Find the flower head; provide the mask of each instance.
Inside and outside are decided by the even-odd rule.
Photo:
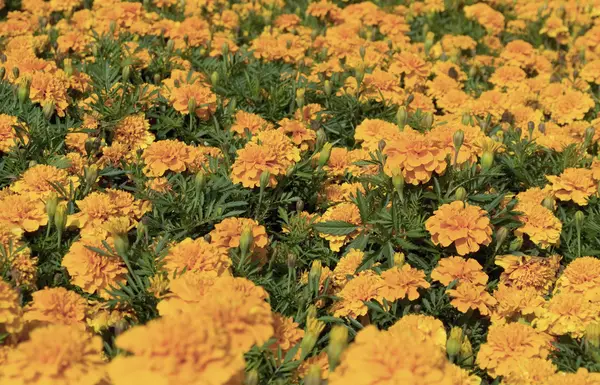
[[[343,202],[327,209],[320,219],[316,222],[337,221],[343,221],[357,226],[361,225],[360,211],[354,203],[347,202]],[[319,236],[329,241],[330,249],[334,251],[339,251],[343,245],[358,235],[358,230],[345,235],[334,235],[323,233],[319,233]]]
[[[593,257],[580,257],[569,263],[560,276],[556,283],[555,291],[567,291],[575,293],[584,294],[589,290],[600,287],[600,259]]]
[[[27,135],[22,135],[26,130],[25,125],[19,122],[18,118],[14,116],[4,114],[0,114],[0,152],[7,152],[20,143],[26,144],[30,141]]]
[[[305,334],[303,329],[299,328],[298,323],[294,322],[293,318],[284,316],[278,313],[273,313],[274,336],[276,340],[270,347],[275,353],[279,348],[284,354],[301,341]]]
[[[592,170],[575,168],[568,168],[559,176],[552,176],[552,175],[545,177],[552,183],[552,191],[555,197],[563,201],[573,201],[579,205],[583,206],[587,205],[589,197],[597,192],[597,185],[594,180]]]
[[[432,342],[445,351],[446,347],[447,335],[443,323],[439,320],[431,316],[419,314],[407,314],[401,318],[388,329],[388,330],[392,335],[397,334],[401,336],[406,330],[410,330],[415,336],[421,336],[423,341]]]
[[[448,257],[441,259],[431,273],[431,279],[442,283],[442,285],[447,286],[454,280],[458,280],[458,283],[467,282],[478,285],[487,285],[488,275],[484,273],[481,265],[475,259],[467,259],[460,257]]]
[[[0,221],[8,224],[9,226],[18,228],[26,232],[36,232],[41,226],[45,226],[48,222],[48,217],[45,210],[44,202],[29,194],[21,195],[11,194],[0,197]]]
[[[122,119],[116,126],[114,130],[114,135],[113,142],[116,142],[124,144],[131,150],[145,149],[154,141],[155,137],[149,130],[150,126],[149,122],[145,118],[143,114],[139,114],[135,115],[129,115]]]
[[[545,305],[545,299],[534,287],[524,287],[508,286],[504,284],[500,284],[497,290],[492,294],[497,303],[493,310],[491,317],[492,323],[503,324],[507,322],[516,321],[522,318],[529,319],[533,318],[537,310],[541,308]]]
[[[548,332],[550,335],[559,336],[569,334],[575,338],[579,338],[584,335],[586,326],[591,323],[600,321],[600,302],[593,302],[581,294],[566,291],[557,293],[547,302],[543,308],[539,308],[536,312],[537,317],[533,322],[537,329]]]
[[[349,279],[353,278],[357,270],[363,261],[365,254],[361,250],[355,249],[350,249],[338,262],[332,273],[332,280],[334,285],[341,288],[347,283]]]
[[[213,243],[209,243],[202,238],[198,238],[194,240],[190,238],[187,238],[182,241],[172,246],[164,259],[165,268],[168,272],[199,271],[215,272],[219,275],[226,273],[231,265],[231,261],[226,250]]]
[[[500,279],[501,283],[519,288],[525,288],[530,287],[543,293],[548,291],[555,281],[560,265],[560,261],[561,257],[556,255],[547,258],[527,256],[503,255],[496,257],[496,264],[504,269]]]
[[[85,321],[87,306],[85,298],[73,291],[68,290],[62,287],[47,288],[37,291],[32,294],[33,300],[25,309],[24,318],[27,322],[37,325],[59,324],[68,325],[77,325],[84,329],[86,324]]]
[[[414,268],[407,264],[405,264],[401,267],[393,267],[390,269],[383,272],[381,276],[385,283],[382,293],[383,298],[391,302],[401,299],[407,298],[411,301],[418,299],[420,295],[418,291],[419,288],[427,289],[431,286],[425,279],[425,273],[422,271]]]
[[[490,315],[491,309],[496,303],[496,301],[486,290],[485,286],[475,284],[468,282],[464,282],[457,285],[455,289],[446,290],[448,294],[452,299],[450,303],[461,312],[465,313],[471,309],[475,310],[479,310],[480,314],[484,316]]]
[[[25,194],[34,197],[44,199],[51,193],[56,191],[55,185],[62,187],[65,191],[74,190],[79,186],[79,178],[71,176],[64,169],[60,169],[54,166],[38,164],[30,168],[23,173],[20,179],[14,182],[11,187],[11,190],[19,194]]]
[[[235,120],[233,125],[229,128],[235,133],[239,135],[244,135],[246,128],[250,134],[254,135],[259,132],[265,130],[269,130],[273,128],[272,124],[264,119],[260,116],[256,114],[247,112],[242,110],[238,110],[235,115]]]
[[[19,294],[7,283],[1,280],[0,281],[0,332],[11,334],[20,332],[23,326],[22,311],[20,304]]]
[[[372,300],[376,300],[380,302],[383,300],[382,291],[385,287],[385,281],[378,275],[371,271],[366,271],[359,274],[354,278],[348,281],[346,284],[336,295],[341,299],[333,305],[334,316],[339,317],[350,317],[355,318],[367,314],[368,308],[364,303]]]
[[[543,248],[548,248],[549,246],[558,244],[560,240],[560,236],[562,229],[562,222],[555,216],[551,210],[539,204],[525,203],[523,204],[519,203],[518,208],[523,214],[517,218],[524,224],[514,231],[516,236],[527,234],[531,241]]]
[[[193,160],[189,146],[184,143],[177,140],[162,140],[150,144],[143,152],[142,157],[145,163],[144,173],[148,176],[155,177],[163,176],[165,172],[170,171],[177,173],[185,171],[188,163]]]

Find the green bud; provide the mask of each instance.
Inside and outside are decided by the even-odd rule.
[[[92,165],[84,168],[84,176],[86,183],[88,186],[92,186],[95,184],[98,177],[98,168],[96,165]]]
[[[517,237],[510,243],[509,247],[509,251],[517,251],[521,249],[523,242],[523,238],[521,237]]]
[[[317,131],[316,136],[316,147],[318,148],[322,148],[326,142],[327,141],[327,137],[325,132],[323,128],[319,128]]]
[[[332,327],[329,336],[329,343],[327,347],[327,352],[329,364],[332,369],[336,367],[340,360],[341,356],[343,352],[346,348],[348,344],[348,330],[346,326],[340,325],[336,325]]]
[[[249,252],[254,240],[253,232],[251,227],[250,226],[246,226],[243,230],[240,237],[240,241],[239,245],[241,253],[245,255]]]
[[[324,90],[327,97],[330,97],[332,93],[332,86],[330,81],[329,80],[325,80],[324,83]]]
[[[258,371],[255,369],[253,369],[248,372],[245,373],[244,384],[245,385],[258,385],[259,381]]]
[[[496,233],[496,251],[498,250],[505,241],[508,235],[509,231],[506,227],[503,226],[498,229]]]
[[[128,236],[125,232],[125,234],[117,234],[113,235],[114,245],[117,252],[117,254],[122,256],[127,254],[129,250],[130,246]]]
[[[55,108],[54,102],[50,101],[52,100],[48,100],[43,103],[42,109],[44,117],[49,120],[52,116],[54,114]]]
[[[453,358],[457,356],[460,352],[463,340],[463,332],[461,328],[457,327],[453,327],[450,332],[450,335],[447,341],[446,345],[446,349],[448,356]]]
[[[201,191],[204,187],[206,183],[206,176],[204,172],[202,171],[200,171],[196,174],[195,179],[195,186],[197,190],[197,191]]]
[[[460,363],[464,365],[471,366],[473,365],[474,361],[473,351],[472,346],[467,336],[464,336],[463,343],[462,343],[459,355]]]
[[[366,50],[365,46],[360,46],[359,51],[360,56],[364,61],[364,58],[366,54]]]
[[[123,67],[122,72],[122,80],[123,82],[127,82],[129,80],[131,68],[128,64],[127,66]]]
[[[396,192],[401,195],[403,194],[403,190],[405,185],[405,179],[401,171],[399,170],[395,170],[392,177],[392,184]]]
[[[20,71],[18,67],[13,67],[12,70],[13,77],[16,79],[19,77],[20,73]]]
[[[266,170],[262,172],[260,176],[260,189],[263,190],[270,185],[271,174],[270,173],[268,170]]]
[[[581,211],[577,211],[575,214],[575,225],[578,232],[580,232],[584,221],[585,220],[585,216],[583,212]]]
[[[471,115],[467,113],[464,113],[462,116],[461,123],[464,125],[470,125],[471,121]]]
[[[223,43],[221,47],[221,52],[223,56],[227,56],[229,53],[229,45],[227,43]]]
[[[160,84],[161,80],[161,75],[157,73],[155,73],[153,79],[155,84]]]
[[[321,261],[317,260],[313,260],[309,274],[308,280],[309,286],[309,290],[316,294],[314,296],[318,296],[319,289],[320,285],[320,279],[322,272],[322,266]]]
[[[455,149],[455,150],[457,153],[460,149],[464,141],[464,134],[463,130],[458,130],[454,133],[453,138],[453,142]]]
[[[173,52],[175,43],[174,40],[170,39],[167,42],[166,48],[169,53]]]
[[[19,102],[22,104],[29,98],[29,94],[30,90],[29,85],[27,82],[21,82],[18,89],[17,94]]]
[[[328,163],[331,154],[332,148],[333,147],[331,143],[327,142],[323,146],[322,150],[321,150],[318,162],[318,168],[320,169]]]
[[[590,144],[591,144],[595,135],[595,128],[590,126],[591,127],[586,128],[584,136],[585,140],[585,143]]]
[[[219,74],[217,71],[213,71],[210,77],[210,78],[212,86],[215,87],[217,86],[219,79]]]
[[[56,212],[58,204],[58,197],[56,193],[52,192],[53,193],[50,193],[46,201],[46,211],[49,220],[48,223],[51,223],[54,219]]]
[[[490,151],[486,151],[482,154],[481,161],[481,166],[482,170],[486,171],[490,169],[492,167],[494,160],[494,153]]]
[[[407,110],[405,106],[400,106],[398,109],[396,116],[396,120],[397,124],[400,128],[402,130],[404,129],[408,121],[408,114]]]
[[[58,206],[55,213],[54,218],[54,223],[57,230],[61,235],[64,230],[67,222],[67,210],[66,206]]]
[[[542,202],[542,206],[552,211],[554,211],[555,201],[552,197],[545,197]]]
[[[465,188],[461,186],[462,187],[458,187],[455,192],[455,200],[459,201],[463,201],[465,200],[467,196],[467,192]]]
[[[428,129],[429,129],[432,127],[434,119],[433,114],[430,112],[426,112],[428,113],[425,113],[422,119],[423,128]]]
[[[197,105],[194,97],[190,97],[188,101],[188,112],[190,115],[195,113]]]
[[[317,364],[313,364],[309,367],[308,372],[304,378],[304,384],[307,385],[320,385],[322,384],[321,375],[321,367]]]

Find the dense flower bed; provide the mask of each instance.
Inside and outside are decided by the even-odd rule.
[[[0,0],[0,384],[5,385],[346,385],[599,385],[600,379],[600,161],[598,157],[600,129],[600,1],[522,0],[426,0],[422,1],[146,0]]]

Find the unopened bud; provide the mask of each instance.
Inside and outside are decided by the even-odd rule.
[[[474,362],[473,351],[472,346],[467,336],[464,336],[463,342],[461,346],[460,353],[459,352],[460,363],[463,365],[472,366]]]
[[[509,231],[506,227],[503,226],[498,229],[496,233],[496,249],[497,251],[500,247],[505,241],[508,235]]]
[[[265,170],[261,173],[260,178],[260,189],[263,190],[270,185],[271,174],[270,173],[268,170]]]
[[[25,82],[21,82],[18,89],[17,94],[19,102],[22,104],[29,98],[29,85]]]
[[[307,373],[305,377],[304,378],[304,384],[307,385],[320,385],[322,384],[321,377],[321,367],[317,364],[312,364],[309,368]]]
[[[580,232],[584,221],[585,220],[585,216],[583,212],[581,211],[577,211],[575,214],[575,225],[578,232]]]
[[[408,121],[408,114],[407,110],[405,106],[400,106],[398,109],[396,116],[396,121],[401,130],[403,130],[406,125]]]
[[[63,63],[65,74],[70,77],[73,75],[74,71],[72,64],[72,59],[65,59]]]
[[[595,135],[595,128],[590,126],[591,127],[586,128],[584,136],[585,143],[590,144],[591,144]]]
[[[43,114],[46,119],[50,119],[54,113],[55,109],[55,107],[54,102],[50,100],[46,100],[43,104],[42,108]]]
[[[15,79],[19,77],[20,73],[20,71],[18,67],[14,67],[13,66],[12,71],[13,76]]]
[[[455,200],[460,201],[465,201],[465,200],[467,196],[467,192],[465,188],[461,186],[462,187],[458,187],[455,192]]]
[[[170,39],[169,39],[167,43],[166,48],[169,53],[173,51],[175,43],[174,40]]]
[[[304,207],[304,201],[302,199],[298,199],[296,202],[296,212],[299,213],[303,211]]]
[[[239,246],[242,255],[247,255],[250,250],[254,240],[253,232],[251,227],[250,226],[246,226],[243,230],[240,237]]]
[[[161,75],[157,73],[153,76],[154,83],[158,85],[159,83],[160,85],[161,79]]]
[[[297,260],[297,257],[295,253],[290,252],[287,257],[287,263],[288,269],[292,270],[295,268]]]
[[[195,113],[197,105],[194,97],[190,97],[188,101],[188,113],[191,114]]]
[[[195,179],[195,186],[197,191],[201,191],[204,187],[206,183],[206,176],[204,172],[202,171],[200,171],[196,174]]]
[[[48,195],[48,197],[46,201],[46,212],[48,216],[49,223],[51,223],[54,219],[56,212],[58,204],[58,197],[56,193],[52,192]]]
[[[463,340],[463,332],[461,328],[457,327],[453,327],[450,332],[450,336],[448,338],[446,345],[446,350],[449,357],[456,357],[460,353],[461,347]]]
[[[555,200],[551,197],[545,197],[542,202],[542,206],[552,211],[554,210],[555,206]]]
[[[433,114],[430,112],[426,112],[428,113],[425,113],[422,119],[423,128],[428,129],[429,129],[432,127],[434,119]]]
[[[131,68],[128,64],[127,66],[123,67],[122,72],[122,80],[123,82],[127,82],[129,79]]]
[[[393,260],[394,266],[401,267],[404,265],[406,259],[404,253],[400,252],[396,252],[395,254],[394,252]]]
[[[221,47],[221,52],[223,56],[227,56],[229,53],[229,45],[225,42],[224,42]]]
[[[403,193],[404,188],[405,184],[405,179],[401,171],[399,170],[395,170],[392,177],[392,183],[395,190],[398,194],[402,195]]]
[[[210,77],[210,78],[212,86],[215,87],[218,85],[219,78],[219,74],[217,71],[213,71]]]
[[[481,166],[484,171],[485,171],[489,170],[492,166],[494,162],[494,153],[490,151],[484,151],[481,158]]]
[[[517,251],[521,249],[523,242],[523,238],[519,236],[520,237],[516,237],[510,244],[509,247],[509,251],[514,252],[512,251]]]
[[[319,156],[318,165],[319,169],[320,169],[325,165],[327,164],[331,155],[332,150],[332,146],[333,147],[331,143],[328,142],[324,144]]]
[[[54,218],[54,223],[56,228],[58,232],[62,234],[65,228],[67,221],[67,210],[66,206],[58,206],[55,213]]]
[[[92,165],[84,168],[84,177],[87,185],[90,186],[94,185],[98,177],[98,168],[96,165]]]
[[[326,142],[327,140],[327,136],[323,128],[319,128],[317,131],[316,136],[316,145],[315,143],[316,148],[322,148]]]
[[[530,138],[531,138],[532,135],[534,130],[535,126],[534,122],[530,121],[528,123],[528,130]]]
[[[453,138],[453,142],[456,153],[457,151],[458,153],[464,141],[464,134],[463,130],[458,130],[454,133]]]
[[[405,104],[408,107],[414,100],[414,94],[411,93],[407,98]]]
[[[591,322],[586,326],[585,333],[585,341],[590,345],[596,348],[600,348],[600,322]]]
[[[332,86],[330,80],[325,80],[324,83],[324,91],[327,97],[330,97],[332,93]]]
[[[258,385],[259,381],[258,370],[254,369],[247,372],[245,373],[244,384],[245,385]]]
[[[321,261],[317,260],[313,260],[309,273],[309,290],[316,294],[314,296],[318,296],[320,285],[320,280],[322,272],[322,266]]]
[[[332,327],[329,336],[329,343],[327,348],[327,352],[329,364],[332,369],[336,367],[340,360],[341,355],[346,348],[348,344],[348,330],[346,326],[341,325],[337,325]]]
[[[463,125],[470,125],[471,121],[471,117],[470,114],[466,113],[465,112],[462,116],[462,117],[461,121]]]

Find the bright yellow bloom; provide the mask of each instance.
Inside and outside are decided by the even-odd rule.
[[[26,232],[36,232],[41,226],[45,226],[48,222],[48,217],[45,210],[44,202],[29,194],[21,195],[12,194],[0,197],[0,221],[8,224],[9,226],[18,228]]]
[[[502,383],[508,385],[531,385],[546,384],[546,381],[556,373],[557,367],[550,360],[541,358],[529,358],[531,359],[516,360],[508,373],[503,378]]]
[[[575,338],[579,338],[584,335],[586,326],[590,323],[600,321],[600,302],[593,302],[589,300],[583,295],[567,291],[556,294],[547,302],[543,308],[539,308],[536,312],[537,317],[533,322],[536,328],[543,331],[547,331],[550,335],[559,336],[569,334]]]
[[[493,310],[491,317],[492,323],[499,324],[516,321],[520,318],[533,318],[536,311],[545,305],[545,300],[538,290],[533,287],[525,286],[526,287],[508,286],[504,284],[500,284],[494,293],[493,296],[497,303]]]
[[[29,142],[26,126],[24,124],[20,123],[17,117],[4,114],[0,114],[0,152],[6,153],[21,143],[26,144]]]
[[[378,275],[371,271],[363,271],[354,278],[348,281],[341,291],[336,294],[341,299],[333,305],[332,309],[335,317],[348,317],[357,318],[368,313],[368,308],[364,303],[372,300],[376,300],[380,302],[383,300],[382,291],[385,287],[385,281]]]
[[[595,289],[600,287],[600,259],[593,257],[580,257],[569,263],[560,276],[556,283],[555,292],[561,291],[562,292],[566,291],[574,293],[584,294],[590,290]]]
[[[87,302],[82,296],[73,291],[68,290],[62,287],[55,288],[47,288],[37,291],[32,294],[33,300],[25,309],[24,318],[27,322],[36,326],[41,325],[57,324],[64,325],[76,325],[85,330],[86,325],[85,318],[86,318]]]
[[[304,336],[304,330],[299,327],[298,323],[294,322],[293,317],[286,317],[278,313],[273,313],[274,334],[274,338],[277,340],[269,347],[276,355],[279,347],[284,354],[300,342]]]
[[[2,280],[0,280],[0,332],[11,334],[20,332],[23,326],[22,311],[19,295],[10,285]]]
[[[588,200],[590,196],[596,193],[597,189],[597,183],[594,182],[592,170],[586,169],[568,168],[559,176],[546,176],[552,185],[552,191],[555,197],[563,201],[573,201],[579,205],[584,206],[588,204]]]
[[[441,283],[442,285],[447,286],[454,280],[458,280],[458,283],[467,282],[479,285],[487,285],[488,275],[484,273],[481,265],[475,259],[467,259],[459,257],[447,257],[439,260],[438,264],[433,270],[431,274],[431,279]]]
[[[186,170],[187,164],[193,161],[193,158],[189,146],[184,143],[177,140],[161,140],[151,144],[144,150],[142,157],[145,163],[144,173],[148,176],[153,177],[161,177],[165,172],[170,171],[180,173]]]
[[[209,243],[202,238],[198,238],[194,240],[187,238],[169,248],[168,253],[164,259],[165,269],[170,273],[188,271],[201,271],[214,272],[220,275],[226,273],[231,265],[231,261],[226,250],[213,243]]]
[[[503,255],[495,257],[495,264],[505,269],[500,278],[500,282],[512,287],[523,288],[531,287],[543,294],[554,284],[560,265],[561,256],[555,255],[547,258],[530,256]]]
[[[38,198],[43,200],[52,192],[58,193],[54,185],[60,186],[68,193],[71,189],[75,190],[79,185],[79,178],[75,176],[70,176],[65,170],[52,166],[38,164],[28,169],[22,174],[21,178],[13,183],[10,189],[16,193]]]
[[[557,245],[560,240],[560,236],[562,229],[562,224],[560,220],[554,216],[553,212],[540,204],[526,203],[523,204],[519,203],[518,208],[523,214],[517,218],[524,224],[515,231],[515,235],[519,236],[523,234],[527,234],[532,242],[543,248],[547,248],[552,245]]]
[[[364,258],[365,254],[361,250],[355,249],[350,249],[338,262],[332,273],[331,277],[334,285],[340,288],[344,286],[349,280],[354,277],[356,271],[361,264]]]
[[[418,291],[419,288],[427,289],[431,286],[425,279],[425,273],[422,271],[412,267],[405,263],[402,267],[393,267],[383,272],[380,277],[385,281],[385,285],[382,291],[382,297],[388,301],[393,302],[399,299],[404,299],[406,298],[411,301],[418,299],[420,295]]]
[[[450,303],[461,312],[465,313],[470,310],[479,310],[480,314],[484,316],[490,315],[491,308],[496,304],[496,300],[487,292],[485,286],[475,284],[468,282],[459,283],[455,289],[447,290],[447,293],[452,299]]]
[[[407,314],[401,318],[387,330],[393,335],[397,334],[400,335],[408,330],[416,337],[420,336],[423,341],[432,342],[445,352],[446,347],[447,335],[443,323],[439,320],[431,316],[419,314]]]

